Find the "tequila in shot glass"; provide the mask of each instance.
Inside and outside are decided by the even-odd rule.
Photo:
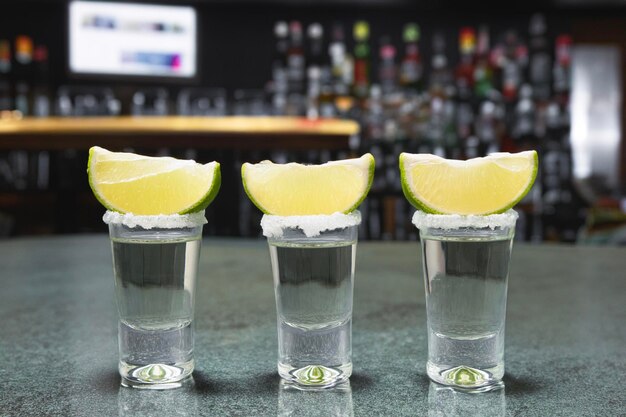
[[[356,211],[350,214],[341,214],[305,216],[283,216],[265,215],[262,220],[263,233],[267,237],[272,265],[277,311],[278,343],[278,372],[281,377],[302,389],[315,389],[331,387],[348,380],[352,372],[351,347],[351,332],[354,276],[358,227],[361,221],[360,213]]]
[[[116,296],[119,313],[119,372],[122,378],[121,384],[128,387],[154,389],[178,388],[194,369],[194,333],[193,324],[195,291],[203,225],[206,221],[203,211],[184,215],[170,215],[138,216],[107,211],[103,219],[108,224],[112,249]]]
[[[420,232],[427,310],[428,344],[427,374],[431,380],[441,384],[474,391],[487,391],[500,386],[504,371],[504,339],[508,273],[517,213],[511,209],[505,213],[485,216],[426,214],[418,210],[413,217],[413,222]]]

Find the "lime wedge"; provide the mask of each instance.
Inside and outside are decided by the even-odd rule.
[[[89,184],[95,196],[106,209],[123,213],[132,213],[137,215],[182,214],[204,210],[216,196],[221,184],[220,163],[212,162],[203,165],[191,160],[182,160],[169,157],[149,157],[131,153],[111,152],[100,147],[92,147],[89,152],[88,171]]]
[[[266,161],[255,164],[245,163],[242,167],[242,178],[244,189],[251,200],[263,213],[283,216],[331,214],[336,212],[347,213],[354,211],[365,198],[372,184],[375,166],[374,157],[368,153],[359,158],[334,161],[319,165],[305,165],[296,163],[278,164]]]
[[[429,213],[455,214],[468,215],[484,215],[503,212],[512,207],[528,193],[534,182],[537,174],[538,160],[536,151],[527,151],[513,154],[507,153],[495,153],[486,157],[470,159],[466,161],[450,160],[429,154],[414,154],[402,153],[399,159],[402,187],[408,201],[417,208]]]

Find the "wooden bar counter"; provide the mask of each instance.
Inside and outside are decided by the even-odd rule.
[[[274,149],[297,150],[320,149],[348,149],[349,139],[359,131],[358,124],[352,121],[329,119],[319,120],[291,117],[189,117],[177,116],[155,117],[142,117],[120,116],[122,117],[48,118],[0,119],[0,150],[40,150],[85,149],[97,144],[114,150],[126,147],[154,147],[212,149]]]

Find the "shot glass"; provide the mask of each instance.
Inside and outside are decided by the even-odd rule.
[[[119,313],[118,337],[119,345],[119,370],[122,386],[149,389],[167,389],[180,387],[185,379],[190,376],[194,368],[194,332],[193,325],[195,292],[203,223],[207,223],[203,213],[163,216],[137,216],[130,214],[122,214],[108,211],[102,220],[108,224],[111,242],[117,306]]]
[[[501,386],[501,381],[504,374],[504,345],[507,290],[510,257],[512,248],[517,213],[511,209],[507,213],[484,216],[437,215],[417,211],[413,217],[413,222],[420,232],[427,309],[428,349],[427,374],[431,380],[440,384],[473,391],[487,391]]]
[[[298,389],[317,389],[331,387],[348,380],[352,372],[351,347],[351,333],[354,277],[358,226],[361,220],[360,213],[356,212],[348,215],[336,213],[332,215],[316,216],[279,216],[265,215],[262,220],[263,233],[268,240],[274,283],[277,312],[278,344],[278,373],[283,379],[292,383]]]

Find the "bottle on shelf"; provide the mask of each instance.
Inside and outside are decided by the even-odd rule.
[[[556,38],[555,47],[555,62],[553,70],[553,89],[556,97],[560,105],[565,106],[569,103],[569,94],[571,86],[571,50],[572,40],[570,35],[562,34]]]
[[[289,25],[289,45],[287,53],[287,72],[288,86],[287,109],[286,113],[290,115],[300,115],[304,113],[305,81],[305,63],[303,31],[301,22],[297,21],[292,21]]]
[[[523,83],[523,73],[528,61],[527,47],[520,41],[516,32],[510,29],[505,35],[503,48],[501,89],[504,99],[508,102],[514,102],[517,98],[519,89]]]
[[[12,66],[11,47],[10,41],[6,39],[0,39],[0,111],[8,111],[13,109],[12,91],[11,84],[11,70]]]
[[[485,26],[481,26],[478,31],[476,54],[476,63],[473,76],[474,90],[475,96],[481,99],[486,98],[494,87],[493,82],[493,71],[490,59],[490,46],[489,29]]]
[[[443,138],[446,156],[453,159],[461,159],[463,155],[458,136],[456,130],[455,121],[457,109],[456,103],[454,100],[454,87],[450,86],[447,93],[441,97],[444,99],[443,104],[443,120],[444,124],[443,129],[444,138]]]
[[[284,21],[277,21],[274,26],[274,38],[275,46],[272,61],[272,106],[274,115],[284,115],[286,111],[286,105],[288,90],[288,82],[287,73],[288,69],[287,60],[287,56],[289,45],[289,25]]]
[[[314,67],[318,67],[323,74],[323,78],[329,77],[330,70],[326,52],[325,49],[324,30],[322,24],[315,22],[309,25],[307,29],[306,63],[308,68]]]
[[[501,131],[500,125],[501,121],[497,105],[492,98],[488,98],[480,104],[479,112],[477,116],[475,129],[477,138],[479,139],[479,151],[481,155],[485,155],[500,151],[500,138],[499,136]]]
[[[400,64],[399,79],[399,84],[403,90],[421,91],[423,88],[422,82],[423,70],[418,42],[420,38],[420,27],[415,23],[407,23],[403,29],[404,55]]]
[[[439,95],[446,95],[449,90],[449,87],[453,85],[453,78],[449,66],[449,61],[446,52],[446,44],[445,35],[441,32],[437,32],[433,35],[432,44],[432,49],[433,53],[431,61],[431,71],[429,81],[429,91],[432,96]]]
[[[476,34],[474,29],[470,27],[462,27],[459,33],[459,51],[460,55],[459,62],[455,71],[455,81],[458,95],[461,100],[466,100],[471,96],[474,85],[475,62],[476,44]]]
[[[395,59],[396,57],[396,47],[391,43],[391,39],[387,36],[380,38],[379,59],[379,69],[378,74],[380,86],[381,86],[383,95],[387,96],[395,92],[397,88],[397,77],[398,73]]]
[[[529,27],[529,40],[528,44],[529,56],[528,72],[527,79],[533,88],[533,97],[535,104],[535,135],[536,139],[540,144],[546,140],[548,110],[551,94],[552,61],[547,34],[546,20],[543,14],[538,13],[531,16]]]
[[[479,140],[474,134],[474,113],[471,104],[467,101],[457,101],[456,126],[456,130],[458,139],[463,149],[463,153],[466,158],[474,158],[482,155],[479,148]]]
[[[553,102],[558,110],[558,118],[554,125],[553,135],[556,141],[560,143],[561,148],[566,149],[571,159],[569,135],[570,129],[570,106],[571,74],[571,50],[572,40],[570,35],[564,34],[558,36],[555,43],[556,51],[555,67],[553,71],[553,87],[554,93]]]
[[[551,70],[552,66],[547,37],[547,28],[544,15],[538,13],[531,17],[529,27],[529,54],[528,79],[533,87],[534,97],[536,101],[545,102],[550,98],[550,87]]]
[[[364,100],[367,96],[369,91],[370,75],[370,59],[369,32],[369,24],[365,21],[358,21],[354,24],[353,31],[353,35],[355,44],[354,51],[354,66],[353,89],[353,94],[357,99]]]
[[[382,140],[384,135],[384,126],[383,97],[381,88],[378,84],[373,84],[370,89],[370,95],[367,108],[364,119],[364,134],[370,143],[376,143]]]
[[[535,126],[536,128],[536,107],[533,98],[533,88],[530,84],[525,84],[520,87],[519,95],[519,99],[515,107],[513,118],[512,132],[512,136],[515,141],[517,148],[523,150],[531,147],[535,147],[536,143]]]
[[[353,100],[350,89],[353,83],[353,58],[348,52],[345,41],[344,25],[336,21],[333,25],[331,40],[329,46],[329,54],[331,62],[331,72],[332,96],[333,106],[338,116],[346,117],[353,105]]]
[[[46,46],[42,45],[38,45],[34,51],[33,58],[35,67],[36,75],[33,90],[33,107],[32,112],[35,117],[48,117],[50,114],[50,77],[48,55],[48,50]]]
[[[27,116],[31,114],[31,91],[32,71],[33,49],[33,41],[31,37],[24,35],[18,35],[15,41],[15,56],[14,73],[15,81],[14,106],[16,110],[20,112],[23,116]]]
[[[307,36],[308,38],[306,58],[307,70],[307,93],[306,116],[310,119],[316,119],[320,117],[320,97],[322,94],[322,88],[329,85],[329,81],[330,71],[328,66],[324,49],[323,26],[318,23],[312,23],[307,29]]]
[[[427,139],[432,149],[432,153],[441,157],[446,157],[445,140],[445,127],[446,118],[444,103],[445,100],[441,97],[435,96],[430,101],[430,116],[427,131],[428,132]]]
[[[479,142],[477,137],[474,134],[474,112],[472,104],[472,95],[474,87],[476,40],[476,33],[473,27],[462,27],[459,32],[459,62],[456,67],[454,76],[455,80],[457,109],[456,116],[456,123],[458,139],[464,151],[464,155],[468,158],[480,156]]]

